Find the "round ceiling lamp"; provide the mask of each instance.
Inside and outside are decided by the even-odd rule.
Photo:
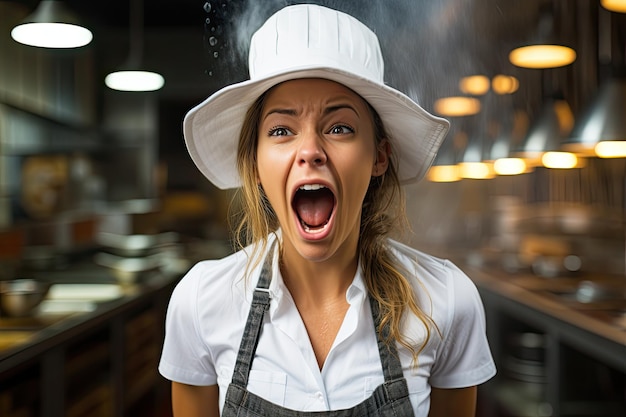
[[[626,119],[623,114],[626,107],[626,78],[616,77],[604,81],[591,104],[585,111],[573,130],[571,136],[564,146],[567,150],[587,155],[594,155],[604,158],[619,158],[626,157]]]
[[[67,9],[62,1],[52,0],[42,0],[33,13],[12,29],[11,36],[15,41],[25,45],[44,48],[76,48],[84,46],[90,43],[93,38],[92,32],[88,29],[82,26],[77,18]]]
[[[518,90],[519,86],[519,82],[517,78],[513,76],[499,74],[494,76],[491,82],[491,87],[495,94],[501,95],[512,94]]]
[[[566,39],[573,38],[572,29],[559,21],[559,11],[558,2],[550,2],[540,7],[535,30],[519,47],[512,50],[509,54],[509,60],[513,65],[524,68],[541,69],[562,67],[573,63],[576,59],[576,51],[568,45]],[[570,33],[565,33],[566,28]]]
[[[144,22],[143,18],[144,10],[142,0],[134,0],[130,2],[129,37],[129,56],[126,64],[116,71],[109,73],[105,78],[105,85],[111,89],[119,91],[138,92],[145,92],[156,91],[162,88],[165,83],[164,77],[159,73],[142,69],[141,65],[143,50],[143,26]]]
[[[461,180],[459,168],[456,164],[459,151],[461,146],[465,147],[467,141],[467,137],[464,132],[459,129],[456,123],[452,123],[450,131],[442,144],[432,165],[427,172],[426,177],[428,181],[441,183],[450,182],[455,182]]]
[[[505,158],[500,158],[494,161],[494,165],[493,166],[494,170],[497,175],[506,176],[520,175],[528,171],[528,168],[524,159],[520,158],[504,157]]]
[[[463,93],[477,96],[481,96],[487,93],[490,89],[490,82],[489,78],[483,75],[473,75],[471,76],[467,76],[462,78],[459,83],[459,88]]]
[[[536,45],[530,45],[517,48],[511,51],[509,55],[509,59],[511,63],[519,67],[536,69],[555,68],[565,66],[573,63],[576,59],[576,52],[571,48],[566,46],[553,44],[538,44]]]
[[[456,117],[472,115],[479,113],[481,108],[480,101],[475,98],[459,96],[453,96],[449,97],[446,97],[435,100],[434,107],[435,112],[442,116],[452,117]]]
[[[108,74],[105,78],[105,84],[113,90],[137,92],[144,91],[155,91],[160,89],[164,86],[165,80],[163,76],[155,72],[138,70],[121,70]]]
[[[626,13],[626,0],[601,0],[601,3],[604,8],[610,11],[622,13]]]
[[[520,149],[516,150],[515,155],[525,159],[526,165],[542,165],[547,168],[557,168],[566,169],[579,167],[577,156],[570,152],[562,152],[562,143],[569,136],[574,124],[574,117],[568,102],[558,93],[551,97],[546,97],[537,119],[531,127]]]

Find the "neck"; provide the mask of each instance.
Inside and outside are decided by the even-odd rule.
[[[285,283],[298,307],[304,304],[313,305],[320,307],[340,301],[345,301],[345,295],[355,276],[358,262],[358,257],[355,250],[348,256],[337,254],[330,259],[322,261],[310,261],[292,252],[285,247],[281,259],[281,273]]]

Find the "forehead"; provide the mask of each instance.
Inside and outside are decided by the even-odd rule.
[[[286,81],[279,84],[267,91],[265,101],[265,109],[269,103],[273,104],[277,102],[292,106],[304,106],[308,104],[332,105],[336,101],[347,101],[362,109],[366,110],[368,106],[365,100],[352,90],[344,85],[331,80],[316,78],[305,78]]]

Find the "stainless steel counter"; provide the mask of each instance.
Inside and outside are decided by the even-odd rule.
[[[623,296],[624,276],[611,276],[585,275],[553,278],[549,279],[521,273],[512,274],[496,269],[487,269],[461,265],[464,270],[476,283],[484,303],[487,320],[487,333],[498,370],[496,378],[481,387],[484,409],[482,415],[488,417],[505,415],[600,416],[622,416],[626,410],[624,376],[626,372],[626,301]],[[618,291],[617,296],[595,301],[578,296],[576,290],[587,281],[603,283]],[[518,344],[521,336],[535,338],[541,344],[527,345]]]

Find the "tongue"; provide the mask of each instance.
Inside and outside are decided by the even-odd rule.
[[[333,199],[332,194],[327,190],[320,190],[318,191],[305,191],[298,192],[294,203],[294,207],[297,212],[300,219],[309,227],[321,227],[326,223],[330,216],[333,206]]]

